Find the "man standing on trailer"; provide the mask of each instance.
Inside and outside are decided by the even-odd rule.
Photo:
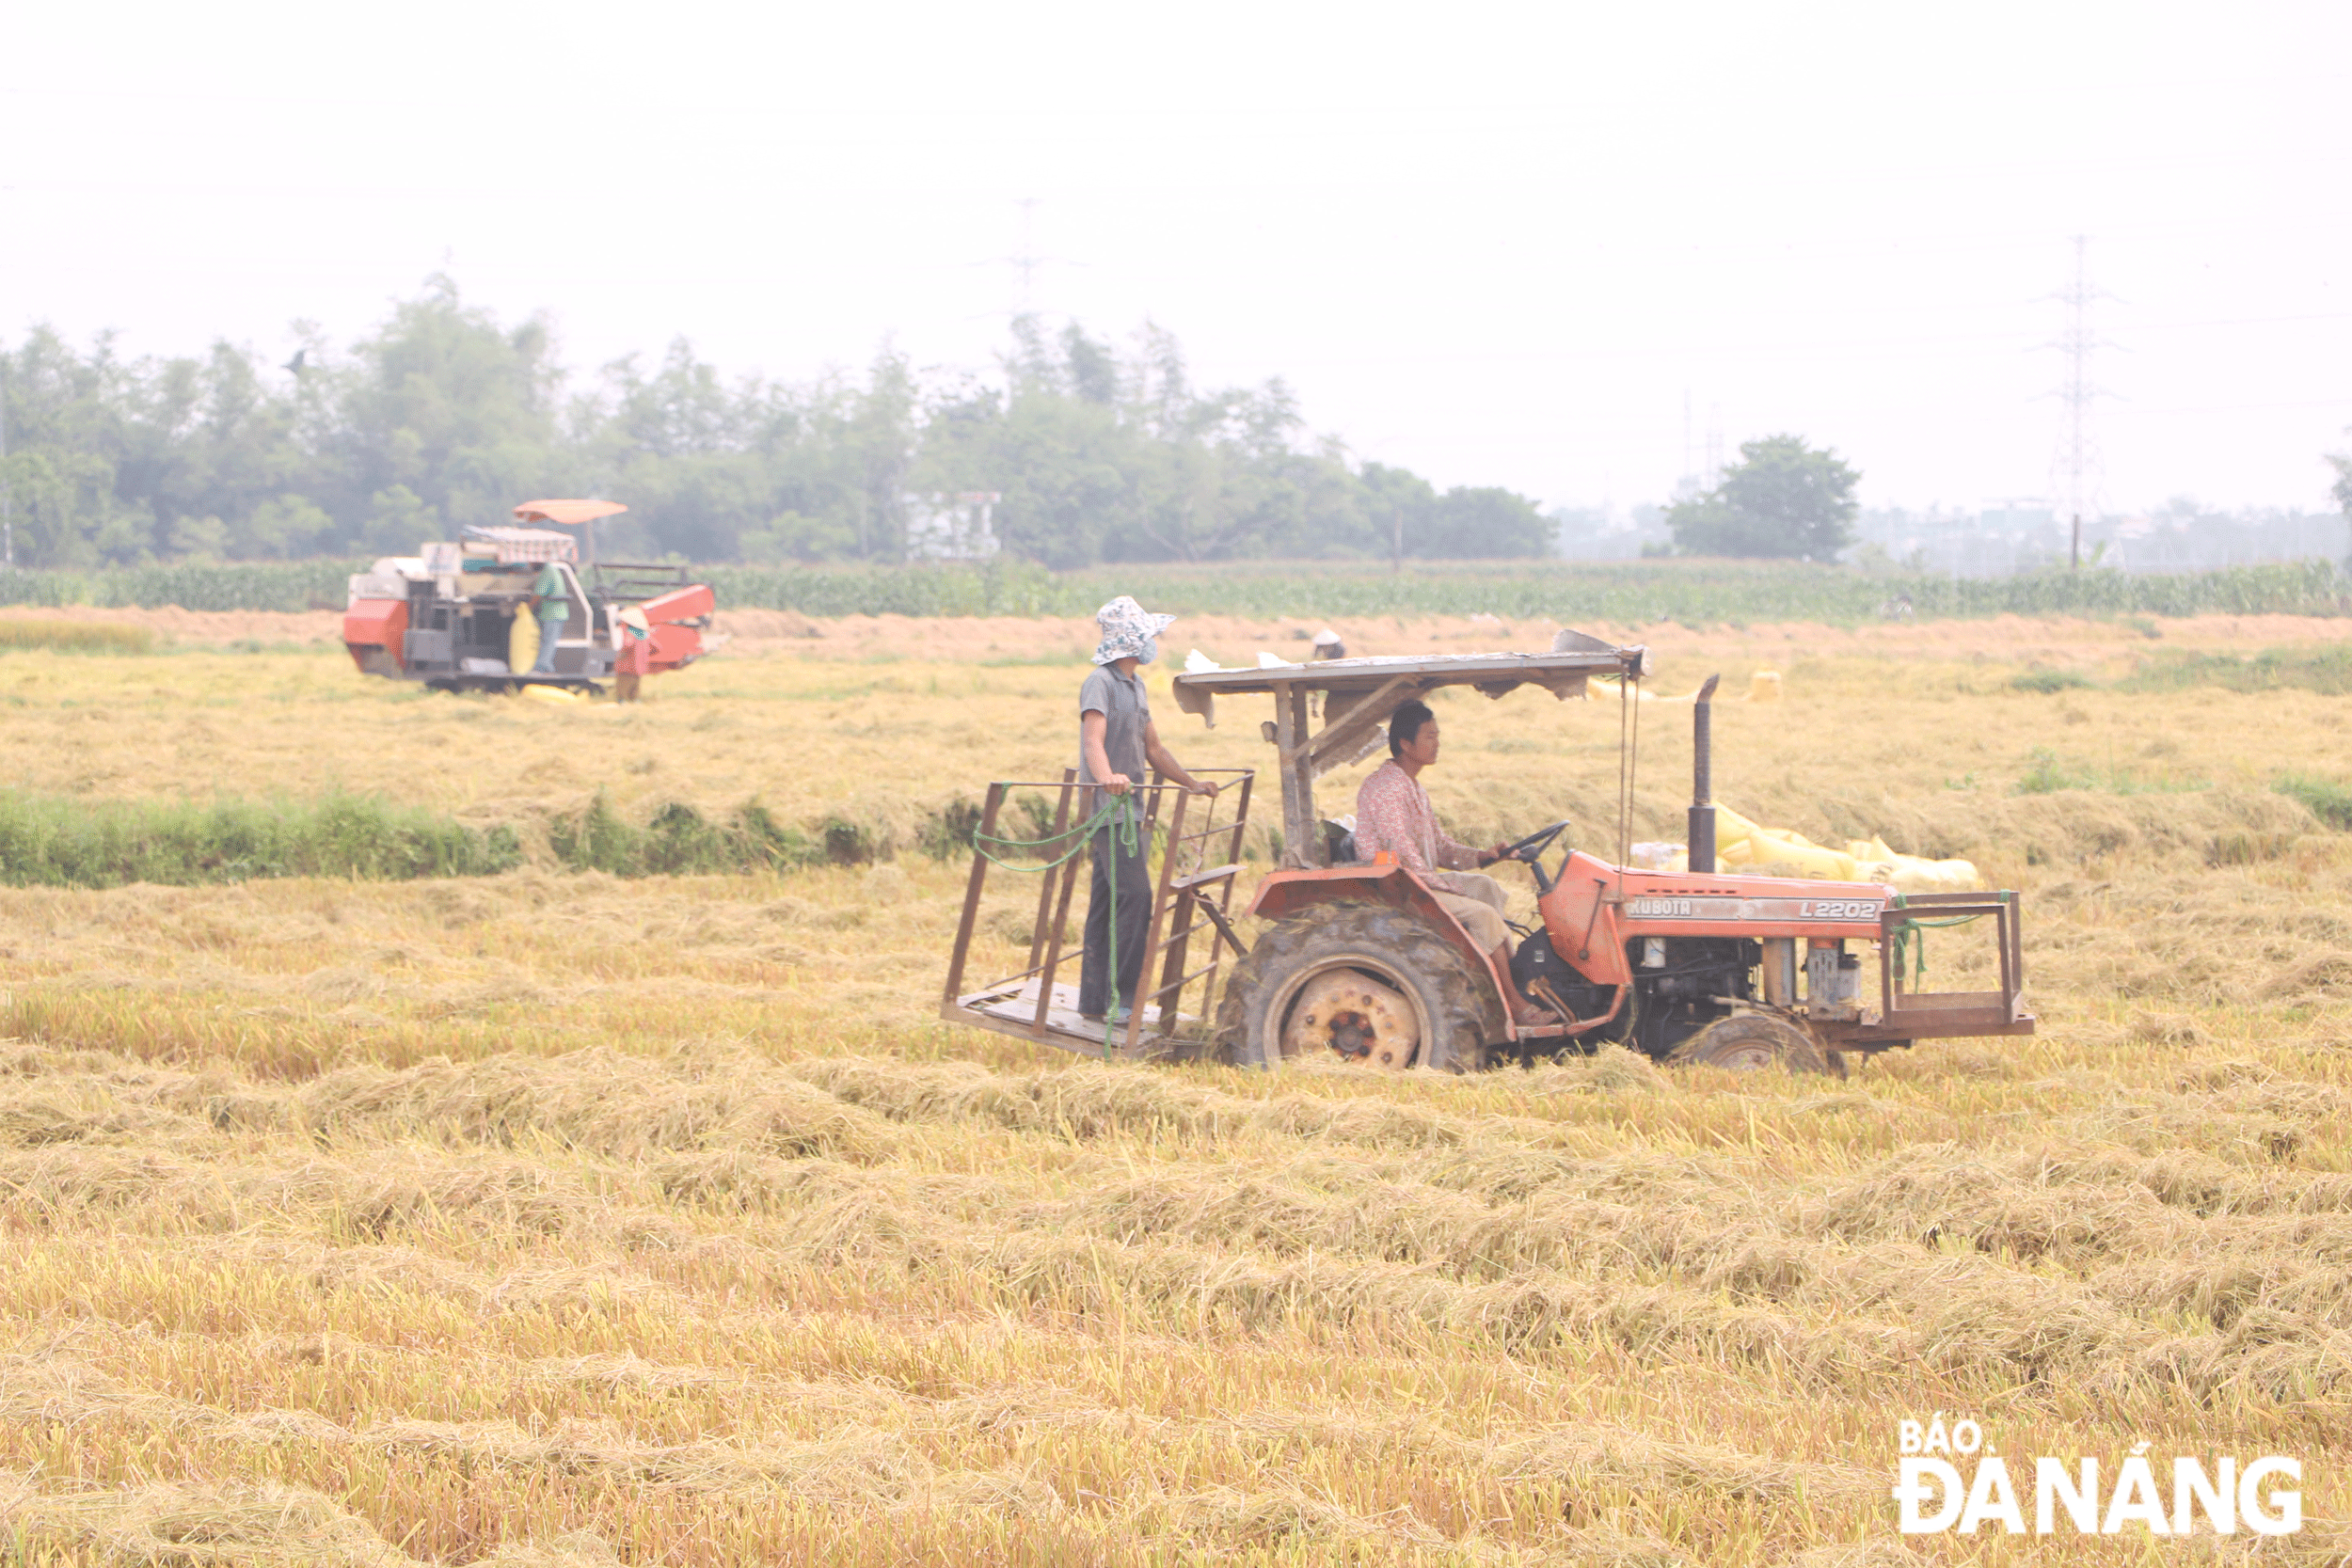
[[[1084,935],[1078,1010],[1082,1017],[1115,1026],[1127,1021],[1141,974],[1153,895],[1147,865],[1150,845],[1141,829],[1142,810],[1132,790],[1147,778],[1147,765],[1191,793],[1214,798],[1217,785],[1195,780],[1168,751],[1156,733],[1137,667],[1156,657],[1156,638],[1176,616],[1148,612],[1131,596],[1121,595],[1102,606],[1095,618],[1103,635],[1080,695],[1080,782],[1092,787],[1081,793],[1082,809],[1089,818],[1109,796],[1135,825],[1135,847],[1123,844],[1118,817],[1096,832],[1090,848],[1092,874]],[[1108,969],[1114,892],[1116,896],[1118,979],[1116,999],[1110,995]]]
[[[1508,929],[1502,918],[1504,893],[1495,879],[1471,871],[1500,860],[1504,845],[1484,852],[1454,842],[1439,829],[1425,789],[1418,783],[1418,773],[1438,759],[1440,729],[1430,707],[1414,700],[1398,706],[1388,723],[1391,760],[1375,770],[1359,789],[1354,833],[1359,858],[1370,862],[1385,851],[1400,864],[1420,875],[1436,897],[1482,948],[1495,955],[1500,974],[1509,975]],[[1541,1026],[1558,1022],[1554,1013],[1534,1007],[1507,984],[1503,993],[1518,1025]]]

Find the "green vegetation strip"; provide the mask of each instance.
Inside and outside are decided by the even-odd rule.
[[[421,809],[341,793],[308,800],[93,801],[0,789],[0,885],[108,888],[138,883],[187,886],[289,877],[391,880],[494,875],[521,865],[527,857],[519,833],[505,824],[477,830]],[[970,850],[980,810],[970,800],[952,800],[920,820],[905,845],[888,828],[831,814],[797,825],[785,823],[756,800],[713,816],[679,801],[659,806],[638,822],[600,794],[584,806],[548,820],[547,853],[560,868],[629,878],[673,875],[729,875],[871,863],[907,848],[945,860]],[[2201,779],[2156,778],[2068,763],[2040,748],[2011,790],[2020,796],[2078,791],[2131,795],[2193,792],[2212,787]],[[2302,804],[2329,828],[2352,832],[2352,785],[2291,772],[2273,779],[2271,789]],[[1052,820],[1041,797],[1024,796],[1010,802],[1041,838]],[[1271,834],[1262,852],[1279,857],[1279,836]]]
[[[526,857],[516,830],[500,824],[479,831],[428,812],[361,795],[336,794],[310,800],[94,801],[0,790],[0,884],[103,888],[140,883],[186,886],[285,877],[326,877],[373,880],[493,875],[520,865]],[[802,826],[783,824],[756,800],[712,818],[683,803],[663,804],[642,825],[625,817],[600,794],[580,811],[558,816],[548,823],[548,847],[562,868],[627,877],[740,873],[871,862],[894,852],[888,832],[832,815]],[[968,848],[979,812],[968,801],[955,801],[923,821],[914,847],[940,859]]]
[[[0,790],[0,882],[103,888],[135,883],[194,885],[274,877],[312,876],[387,880],[495,873],[521,863],[515,832],[502,827],[481,832],[419,809],[396,806],[370,797],[336,794],[307,801],[89,801]]]
[[[348,577],[368,568],[371,561],[325,559],[285,562],[193,563],[141,565],[75,571],[23,571],[0,573],[0,604],[47,607],[157,608],[168,606],[208,611],[343,610],[347,599]]]
[[[1055,574],[1012,562],[976,568],[710,568],[722,607],[786,609],[811,614],[1088,614],[1111,594],[1130,592],[1158,609],[1185,613],[1316,616],[1486,613],[1623,625],[1672,620],[1701,624],[1807,620],[1848,625],[1893,617],[1948,618],[2044,613],[2188,615],[2207,612],[2341,614],[2352,608],[2346,584],[2330,562],[2314,562],[2161,576],[2106,571],[2053,572],[1987,579],[1875,574],[1798,562],[1624,562],[1410,563],[1402,574],[1364,562],[1317,562],[1310,572],[1256,562],[1222,567],[1148,565]]]
[[[2352,590],[2330,562],[2311,562],[2139,576],[2110,570],[2057,571],[2003,578],[1962,578],[1785,562],[1708,561],[1410,562],[1402,574],[1365,561],[1210,565],[1140,564],[1057,573],[1026,562],[998,562],[977,566],[707,566],[696,571],[715,587],[722,609],[775,609],[815,615],[1089,615],[1107,597],[1126,592],[1177,613],[1311,617],[1486,613],[1622,625],[1671,620],[1705,625],[1794,621],[1851,625],[1890,617],[1968,618],[2008,613],[2182,616],[2201,613],[2341,615],[2352,610]],[[324,560],[294,562],[142,566],[105,570],[0,574],[0,604],[161,607],[211,610],[294,610],[343,608],[347,577],[366,562]]]

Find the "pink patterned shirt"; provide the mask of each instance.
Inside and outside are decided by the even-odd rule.
[[[1391,852],[1400,864],[1426,876],[1440,868],[1475,869],[1481,851],[1454,841],[1439,830],[1426,791],[1393,758],[1369,776],[1359,789],[1354,833],[1359,858],[1369,863],[1381,850]]]

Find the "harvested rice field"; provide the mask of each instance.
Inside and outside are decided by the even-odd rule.
[[[809,621],[771,614],[631,708],[436,696],[362,677],[302,625],[215,636],[181,615],[146,653],[0,651],[8,788],[93,801],[365,793],[517,835],[525,863],[495,877],[0,892],[0,1564],[1756,1564],[2344,1562],[2352,1547],[2352,849],[2328,791],[2352,788],[2352,734],[2324,680],[2238,691],[2165,673],[2276,649],[2288,670],[2325,670],[2349,622],[2010,622],[1874,627],[1588,627],[1660,649],[1659,691],[1779,671],[1782,698],[1716,707],[1717,795],[1759,822],[1975,862],[2022,896],[2034,1038],[1925,1044],[1826,1078],[1661,1069],[1623,1051],[1468,1077],[1105,1065],[941,1023],[935,1008],[968,861],[925,850],[925,825],[994,779],[1056,777],[1068,760],[1086,627],[1071,622]],[[1456,836],[1481,843],[1566,816],[1587,847],[1613,839],[1618,709],[1526,691],[1439,700],[1446,752],[1425,779]],[[2171,1458],[2300,1461],[2298,1532],[2194,1531],[2037,1532],[2030,1456],[2096,1457],[2108,1488],[2142,1443],[2171,1511]],[[620,878],[559,870],[548,832],[598,799],[634,822],[674,804],[858,824],[861,861],[757,876]],[[2011,1466],[2026,1529],[1903,1535],[1894,1499],[1901,1421],[1971,1418]],[[1690,765],[1687,708],[1645,712],[1637,837],[1677,837]],[[1340,626],[1357,654],[1545,646],[1552,626],[1461,621]],[[1263,766],[1257,711],[1236,703],[1213,733],[1175,711],[1159,674],[1162,733],[1187,762]],[[1246,664],[1322,623],[1180,621],[1162,646]],[[1019,969],[1027,911],[1009,886],[982,919],[977,964]],[[1957,933],[1935,932],[1928,977],[1978,962]],[[1324,782],[1324,809],[1342,811],[1369,761]]]

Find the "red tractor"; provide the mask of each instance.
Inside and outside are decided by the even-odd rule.
[[[1332,864],[1311,794],[1315,774],[1369,752],[1396,707],[1442,685],[1470,685],[1497,699],[1521,684],[1579,697],[1594,676],[1615,676],[1622,701],[1633,701],[1649,656],[1564,631],[1549,655],[1344,659],[1270,669],[1187,673],[1174,681],[1179,705],[1213,721],[1216,695],[1272,692],[1279,717],[1264,728],[1282,758],[1285,864],[1262,879],[1248,911],[1273,923],[1232,971],[1217,1015],[1216,1045],[1231,1061],[1267,1067],[1302,1056],[1462,1070],[1580,1041],[1618,1040],[1657,1059],[1739,1068],[1771,1065],[1843,1073],[1845,1053],[1874,1053],[1927,1037],[2031,1035],[2036,1022],[2024,1008],[2016,896],[2010,893],[1900,895],[1892,886],[1721,873],[1637,870],[1568,848],[1549,870],[1543,859],[1570,825],[1556,821],[1507,848],[1534,876],[1541,925],[1518,939],[1505,972],[1438,902],[1422,877],[1397,864]],[[1906,990],[1901,955],[1922,925],[1955,924],[1989,918],[1999,989],[1958,993]],[[1695,772],[1688,863],[1716,866],[1709,777],[1711,680],[1693,704]],[[1515,1025],[1502,1000],[1507,986],[1562,1021],[1537,1029]],[[1878,971],[1878,1005],[1866,1006],[1861,980],[1866,961]],[[1321,693],[1324,726],[1310,735],[1310,693]]]
[[[1281,865],[1262,879],[1247,910],[1270,924],[1246,945],[1230,921],[1252,780],[1245,774],[1189,828],[1184,796],[1156,782],[1145,790],[1153,825],[1169,803],[1139,1004],[1120,1037],[1079,1017],[1058,969],[1073,956],[1066,936],[1076,860],[1038,890],[1027,969],[970,993],[961,990],[990,861],[977,855],[943,1002],[946,1018],[1074,1050],[1137,1055],[1201,1053],[1264,1069],[1310,1057],[1385,1069],[1468,1069],[1613,1040],[1664,1061],[1843,1073],[1845,1058],[1937,1037],[2032,1035],[2036,1022],[2023,1006],[2017,897],[2011,893],[1910,895],[1882,883],[1635,869],[1563,847],[1556,866],[1545,861],[1569,826],[1556,821],[1507,848],[1535,880],[1540,925],[1518,938],[1505,966],[1477,943],[1417,873],[1396,864],[1330,863],[1331,835],[1314,807],[1316,776],[1369,753],[1396,707],[1443,686],[1469,685],[1496,699],[1523,685],[1581,698],[1594,678],[1615,680],[1621,703],[1636,701],[1649,654],[1565,631],[1548,654],[1344,658],[1270,668],[1183,673],[1173,682],[1179,706],[1214,725],[1216,697],[1270,692],[1278,714],[1262,731],[1276,749],[1283,808]],[[1988,990],[1935,993],[1905,986],[1905,957],[1924,927],[1979,921],[1993,948]],[[1708,772],[1711,681],[1693,705],[1695,765],[1689,864],[1716,866]],[[1514,1023],[1505,987],[1560,1020],[1537,1028]],[[992,785],[980,829],[989,836],[1017,784]],[[1216,1024],[1203,1039],[1180,1008],[1191,986]],[[1619,842],[1628,839],[1634,755],[1623,755]],[[1051,833],[1079,820],[1067,773]],[[1864,998],[1864,970],[1877,970],[1876,1005]],[[1238,954],[1215,1002],[1220,965]],[[1050,807],[1029,797],[1040,829]]]

